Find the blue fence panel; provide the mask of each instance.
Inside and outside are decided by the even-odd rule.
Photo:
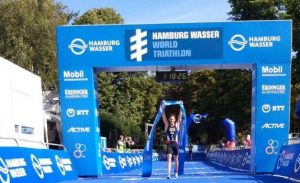
[[[76,180],[78,177],[77,172],[74,168],[70,158],[69,157],[67,151],[54,150],[44,149],[38,149],[18,147],[0,147],[0,178],[1,182],[11,182],[9,183],[18,182],[56,182],[66,180]]]

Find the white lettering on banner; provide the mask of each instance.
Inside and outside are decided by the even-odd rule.
[[[191,34],[191,38],[194,39],[207,39],[205,38],[210,39],[218,38],[220,37],[219,32],[220,31],[191,31],[190,34]]]
[[[109,52],[113,51],[113,48],[121,45],[119,40],[89,40],[88,42],[88,46],[82,39],[78,38],[75,38],[68,47],[71,49],[72,53],[76,55],[80,55],[84,53],[87,47],[89,50],[91,52]]]
[[[177,48],[178,46],[178,41],[155,41],[151,44],[153,44],[153,48],[155,49],[160,48]]]
[[[269,77],[278,76],[286,76],[286,73],[283,72],[283,66],[272,66],[274,67],[266,66],[262,66],[262,74],[263,78],[265,76]]]
[[[245,36],[244,36],[240,34],[236,34],[232,36],[230,41],[228,41],[228,45],[235,51],[240,51],[244,49],[247,44],[249,44],[249,47],[253,49],[254,48],[269,48],[274,47],[276,43],[281,41],[281,37],[279,36],[251,36],[246,39]]]
[[[284,94],[286,93],[286,89],[285,85],[262,85],[262,94]]]
[[[5,159],[5,164],[4,161],[1,157],[0,160],[1,164],[0,167],[0,172],[4,174],[7,174],[7,179],[6,177],[4,181],[4,179],[0,174],[0,181],[4,183],[6,182],[10,182],[8,174],[9,176],[9,172],[12,178],[15,178],[27,176],[27,174],[24,167],[28,166],[27,165],[26,162],[24,158],[17,158],[9,159]]]
[[[218,30],[207,30],[203,31],[193,31],[187,32],[189,31],[177,32],[153,32],[152,35],[152,39],[155,40],[171,40],[186,39],[190,39],[188,38],[195,39],[215,39],[220,38],[220,34]]]
[[[76,71],[78,70],[73,70],[75,71],[63,71],[64,82],[65,81],[86,81],[89,79],[84,76],[84,71],[82,70]]]
[[[262,104],[262,110],[264,113],[268,113],[272,111],[273,112],[281,112],[285,110],[285,106],[283,105],[274,105],[272,106],[268,104],[264,104],[263,106]]]
[[[76,116],[88,116],[89,114],[89,110],[76,110],[72,108],[68,108],[66,111],[67,116],[71,118],[75,117]]]
[[[185,31],[187,32],[153,32],[152,34],[152,38],[153,40],[157,40],[172,39],[170,40],[175,39],[189,39],[189,32]]]
[[[285,123],[264,123],[262,127],[261,128],[273,129],[274,128],[281,129],[285,128]]]
[[[90,127],[72,127],[66,132],[71,133],[90,133],[91,131]]]
[[[68,89],[63,90],[65,91],[65,98],[67,99],[82,98],[88,98],[88,90],[86,89],[72,89],[74,90]]]
[[[191,57],[192,55],[192,51],[190,50],[153,50],[154,56],[154,58],[160,58],[177,57]]]
[[[280,36],[259,36],[255,37],[249,37],[249,45],[251,48],[254,47],[273,47],[275,41],[276,42],[280,42]]]
[[[118,40],[93,40],[88,42],[89,46],[89,50],[92,52],[109,52],[113,51],[113,49],[115,46],[119,46],[120,45],[120,41]]]
[[[6,163],[9,168],[14,168],[22,166],[26,166],[26,160],[25,162],[24,158],[17,158],[15,159],[6,159],[5,161]]]

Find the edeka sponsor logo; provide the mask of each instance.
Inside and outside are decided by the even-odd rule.
[[[88,98],[88,94],[89,94],[87,89],[66,89],[64,90],[65,98],[68,99],[75,99]]]
[[[261,89],[262,89],[261,93],[264,94],[285,94],[286,92],[286,86],[284,85],[262,85]]]
[[[68,71],[63,71],[63,75],[64,81],[72,81],[70,82],[79,81],[88,81],[88,79],[89,78],[85,77],[84,72],[83,70],[75,70],[71,71],[67,70]]]
[[[267,77],[282,76],[286,76],[286,73],[284,73],[283,68],[283,66],[279,65],[277,66],[262,66],[262,71],[261,69],[262,75],[263,77]]]

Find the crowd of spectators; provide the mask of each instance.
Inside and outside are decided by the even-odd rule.
[[[131,137],[129,136],[127,137],[126,135],[125,137],[122,135],[120,135],[118,142],[117,140],[117,144],[116,146],[117,152],[130,152],[130,148],[131,150],[135,144]]]

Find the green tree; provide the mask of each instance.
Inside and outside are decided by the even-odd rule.
[[[88,24],[119,24],[124,23],[122,16],[113,9],[111,8],[96,8],[91,10],[90,10],[85,13],[81,16],[75,19],[73,24],[77,25]]]
[[[0,55],[18,65],[41,76],[43,83],[43,88],[44,90],[48,89],[50,85],[55,84],[57,87],[57,69],[56,46],[55,26],[66,24],[77,14],[68,10],[67,7],[55,2],[51,0],[1,0],[0,3]]]

